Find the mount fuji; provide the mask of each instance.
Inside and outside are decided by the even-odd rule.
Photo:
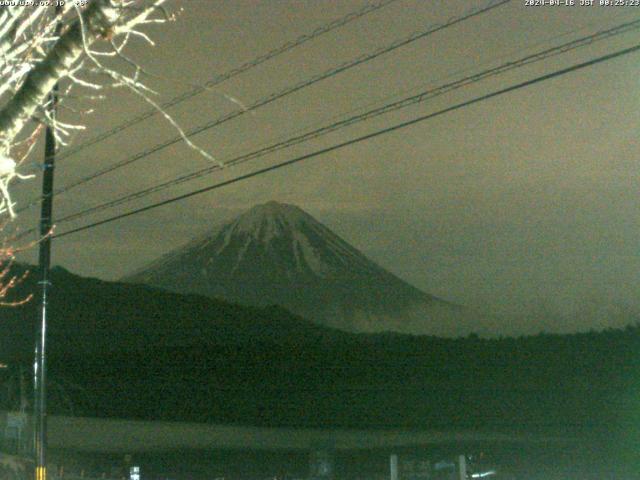
[[[300,208],[272,201],[252,208],[215,232],[194,240],[183,247],[173,251],[123,281],[141,283],[180,293],[199,294],[244,304],[261,306],[277,304],[320,324],[354,332],[394,332],[451,336],[468,333],[472,330],[464,319],[463,309],[419,290],[378,265]]]

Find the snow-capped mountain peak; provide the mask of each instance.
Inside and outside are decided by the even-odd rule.
[[[231,230],[235,233],[246,233],[254,235],[262,234],[262,239],[267,241],[276,236],[285,228],[295,229],[297,226],[305,221],[313,221],[313,218],[298,207],[293,205],[271,201],[264,204],[256,205],[233,221]]]
[[[253,207],[215,232],[172,252],[126,280],[155,286],[183,293],[197,293],[247,304],[263,305],[278,304],[317,322],[348,330],[365,331],[398,330],[425,333],[429,322],[425,309],[441,308],[448,309],[450,305],[415,288],[379,266],[299,207],[273,201]]]

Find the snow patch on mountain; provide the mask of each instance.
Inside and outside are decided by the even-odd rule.
[[[309,241],[307,237],[303,235],[298,231],[293,230],[294,250],[296,257],[296,262],[298,270],[302,270],[303,268],[302,261],[306,262],[306,265],[318,276],[323,277],[332,270],[318,255],[316,251]]]
[[[281,204],[273,201],[262,205],[255,206],[232,223],[230,230],[230,235],[247,234],[260,241],[267,243],[276,238],[286,229],[295,230],[305,219],[306,214],[299,208],[291,205]]]

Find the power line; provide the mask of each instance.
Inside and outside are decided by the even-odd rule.
[[[92,228],[182,200],[260,175],[361,142],[392,132],[483,101],[536,84],[582,69],[620,57],[640,50],[640,44],[605,55],[596,58],[582,63],[577,64],[501,89],[443,109],[436,112],[424,115],[341,143],[299,156],[289,160],[193,191],[140,208],[54,235],[54,238],[59,238]]]
[[[507,62],[500,65],[422,92],[341,120],[311,131],[239,156],[225,162],[226,166],[237,165],[294,145],[316,138],[357,123],[412,105],[422,102],[483,80],[533,63],[538,62],[599,41],[634,30],[640,27],[640,19],[638,19],[550,48],[526,56],[517,60]],[[59,224],[73,220],[147,196],[173,186],[193,180],[218,171],[221,167],[214,165],[153,186],[57,219],[56,223]]]
[[[230,113],[192,129],[185,133],[188,138],[220,125],[235,118],[280,99],[328,78],[335,76],[345,71],[379,57],[418,40],[448,28],[510,2],[512,0],[492,0],[487,6],[473,8],[468,10],[460,16],[450,18],[446,23],[436,24],[423,31],[415,32],[410,35],[372,52],[358,57],[294,85],[265,97],[245,108]],[[130,164],[182,141],[183,137],[178,135],[172,138],[140,152],[130,157],[75,181],[55,191],[55,195],[63,194],[79,186]],[[34,199],[23,207],[16,211],[21,212],[38,203],[39,199]]]
[[[269,60],[293,49],[324,34],[332,31],[377,10],[381,9],[399,0],[383,0],[373,4],[368,4],[361,8],[315,29],[310,33],[302,35],[294,40],[289,41],[274,49],[224,73],[218,75],[200,86],[196,86],[190,90],[169,100],[161,105],[162,109],[170,108],[204,92],[209,88],[216,86]],[[125,130],[145,120],[154,116],[159,112],[155,109],[151,109],[93,137],[82,143],[66,150],[59,158],[63,159],[72,156],[83,150]]]
[[[427,100],[502,73],[536,62],[621,34],[637,29],[640,25],[640,20],[634,20],[574,40],[557,46],[534,53],[514,61],[508,61],[500,65],[446,84],[423,91],[419,93],[365,112],[330,124],[306,133],[276,143],[252,152],[236,157],[225,162],[229,166],[243,163],[323,135],[368,119]],[[167,188],[199,178],[217,171],[221,168],[214,165],[121,197],[57,219],[58,224],[81,218],[90,214],[144,197]],[[20,238],[30,234],[34,229],[21,233]]]

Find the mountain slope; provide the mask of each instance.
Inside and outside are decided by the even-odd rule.
[[[515,339],[490,340],[474,337],[447,339],[389,334],[357,335],[321,327],[278,308],[249,308],[193,295],[179,295],[148,287],[79,277],[57,267],[52,272],[48,335],[48,372],[51,413],[68,413],[69,403],[75,415],[157,420],[203,421],[252,425],[363,428],[392,427],[490,429],[599,428],[609,436],[612,430],[638,424],[640,328],[561,336],[545,335]],[[38,317],[38,303],[33,301],[16,308],[0,308],[0,362],[15,370],[0,367],[0,384],[20,370],[28,372],[33,358],[34,322]],[[34,274],[11,295],[15,299],[37,290],[37,278]],[[0,391],[0,406],[18,397],[3,387]]]
[[[447,335],[468,333],[471,327],[463,324],[461,310],[408,284],[376,264],[308,214],[296,206],[270,202],[252,208],[215,233],[193,241],[124,280],[129,282],[142,283],[182,293],[195,293],[250,305],[264,305],[277,304],[316,322],[345,330],[361,332],[394,331],[418,334],[434,334]]]
[[[227,302],[194,295],[181,295],[145,286],[111,282],[77,276],[58,266],[51,271],[52,284],[49,301],[48,343],[52,353],[85,355],[126,351],[143,351],[155,348],[170,348],[197,345],[253,345],[262,343],[291,345],[337,343],[348,340],[354,335],[318,326],[279,307],[260,308],[235,305]],[[33,300],[21,306],[0,308],[0,363],[17,358],[29,358],[33,353],[35,322],[38,318],[39,302]],[[25,298],[28,293],[37,292],[37,274],[32,268],[32,274],[12,292],[10,300]],[[26,267],[18,266],[13,269],[18,275]]]

